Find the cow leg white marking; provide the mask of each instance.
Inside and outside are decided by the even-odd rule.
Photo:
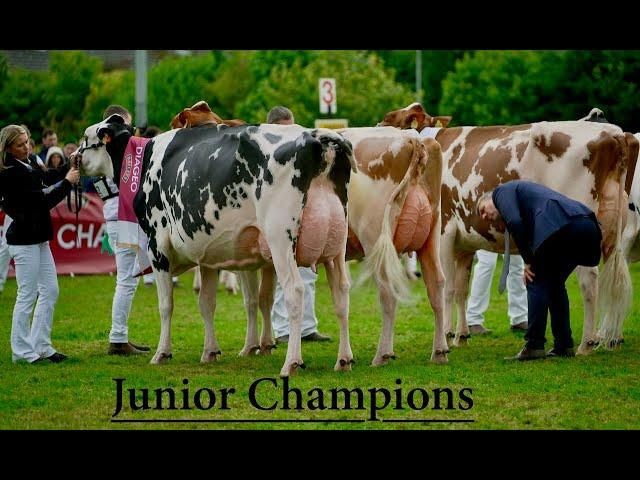
[[[445,280],[444,291],[444,312],[443,314],[444,322],[443,328],[447,341],[455,336],[453,326],[453,304],[455,289],[455,274],[456,270],[455,266],[454,245],[456,232],[455,229],[448,229],[441,237],[440,253],[441,263],[444,273]]]
[[[152,364],[160,364],[172,358],[171,333],[171,320],[173,309],[173,285],[171,276],[169,272],[155,270],[156,285],[161,323],[161,334],[157,350],[150,362]]]
[[[350,344],[349,331],[349,296],[350,284],[347,272],[347,266],[344,257],[344,253],[334,258],[333,261],[325,262],[325,267],[327,280],[331,289],[333,303],[335,314],[337,315],[340,329],[340,339],[338,355],[336,363],[334,367],[334,371],[350,371],[352,363],[354,363],[353,356]]]
[[[304,286],[293,255],[290,241],[273,236],[266,238],[272,254],[275,270],[284,293],[285,304],[289,317],[289,340],[287,344],[287,352],[284,364],[279,376],[283,378],[295,374],[298,367],[304,368],[301,352],[301,334],[304,293]]]
[[[259,294],[259,307],[262,314],[263,322],[262,334],[260,340],[260,345],[259,349],[261,355],[271,355],[272,349],[276,347],[270,316],[274,298],[275,276],[275,272],[272,266],[267,266],[262,268],[261,273],[262,271]]]
[[[216,338],[213,320],[216,306],[216,300],[219,271],[204,266],[200,266],[201,278],[201,288],[199,294],[199,306],[205,327],[205,338],[203,352],[201,359],[201,363],[215,362],[221,353],[219,345]]]
[[[259,349],[257,322],[258,300],[258,282],[257,271],[253,270],[251,271],[239,271],[238,274],[240,278],[240,284],[243,295],[244,304],[247,317],[247,328],[244,347],[238,354],[240,356],[248,356],[256,353]]]
[[[585,355],[592,353],[597,343],[596,322],[598,283],[598,267],[589,267],[579,266],[575,269],[583,299],[584,307],[584,319],[582,339],[576,354]]]
[[[382,327],[376,354],[372,362],[372,366],[378,366],[387,364],[390,359],[395,359],[393,344],[394,327],[397,302],[396,298],[392,293],[386,282],[377,282],[379,294],[379,298],[382,314]]]
[[[448,363],[447,354],[449,350],[447,344],[444,327],[443,308],[444,310],[444,291],[445,279],[440,262],[439,249],[440,234],[439,236],[440,226],[438,221],[426,243],[417,254],[418,259],[421,265],[422,277],[426,287],[430,303],[434,313],[434,331],[433,346],[431,358],[432,362],[441,364]]]
[[[201,277],[200,268],[195,266],[194,273],[193,283],[192,287],[195,293],[199,293],[200,292],[201,284]]]
[[[459,254],[456,260],[455,293],[454,298],[457,308],[457,329],[456,336],[452,344],[454,347],[466,346],[470,334],[466,318],[466,311],[465,307],[466,301],[468,295],[471,266],[473,259],[473,254],[466,253]]]

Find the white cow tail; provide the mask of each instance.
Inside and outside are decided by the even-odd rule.
[[[405,188],[426,154],[422,143],[417,139],[410,139],[414,148],[412,159],[405,175],[400,183],[396,186],[386,204],[381,227],[381,232],[371,251],[365,256],[364,269],[358,283],[359,285],[372,275],[378,283],[383,283],[387,285],[391,293],[398,301],[406,303],[412,301],[409,282],[393,242],[394,233],[391,216],[391,211],[397,197]]]
[[[627,172],[627,150],[625,142],[622,146],[622,172],[619,185],[617,225],[614,250],[605,263],[599,282],[599,307],[601,320],[598,334],[599,340],[599,345],[607,349],[611,349],[619,345],[622,338],[622,331],[623,323],[631,307],[632,293],[632,286],[627,262],[625,260],[621,243],[623,217],[626,207],[624,200],[624,189]]]

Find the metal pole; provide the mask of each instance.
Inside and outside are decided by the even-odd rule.
[[[145,129],[147,126],[147,58],[148,60],[147,50],[135,50],[135,64],[136,86],[135,95],[136,99],[135,120],[136,126],[141,129]]]
[[[416,101],[422,103],[422,50],[416,50]]]

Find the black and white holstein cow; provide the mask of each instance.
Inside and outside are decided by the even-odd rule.
[[[347,189],[351,170],[357,171],[350,142],[328,129],[307,129],[297,125],[243,125],[234,127],[208,124],[193,128],[171,130],[153,138],[145,146],[141,176],[144,180],[134,202],[136,215],[142,228],[149,237],[149,253],[156,276],[161,324],[159,345],[150,363],[160,363],[172,357],[170,329],[173,306],[173,288],[171,278],[199,264],[203,275],[199,303],[205,326],[205,340],[201,362],[215,361],[221,352],[215,334],[213,320],[219,269],[254,270],[263,267],[263,281],[260,296],[270,308],[273,297],[273,277],[274,269],[283,288],[290,321],[290,338],[281,376],[288,376],[304,365],[301,353],[301,322],[304,290],[297,266],[325,265],[335,308],[340,324],[340,344],[335,370],[350,370],[353,359],[348,335],[349,283],[346,271],[345,256],[347,233]],[[86,175],[105,175],[119,177],[123,154],[131,133],[120,115],[113,116],[86,129],[82,148],[82,167]],[[248,335],[243,352],[259,350],[266,353],[274,344],[270,321],[267,317],[259,346],[251,344],[257,340]],[[265,272],[271,275],[270,281],[264,281]]]

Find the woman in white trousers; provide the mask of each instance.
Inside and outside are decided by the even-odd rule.
[[[56,363],[67,359],[66,355],[57,352],[51,342],[53,314],[59,291],[55,266],[48,242],[53,238],[53,227],[49,210],[59,203],[79,179],[79,172],[66,166],[44,172],[29,155],[28,134],[22,126],[8,125],[0,131],[0,193],[4,210],[14,220],[5,233],[10,255],[14,259],[17,285],[17,297],[13,312],[11,336],[12,356],[14,362],[24,360],[32,364],[45,360]],[[60,180],[51,189],[43,190],[52,180]],[[33,322],[29,321],[35,304]]]

